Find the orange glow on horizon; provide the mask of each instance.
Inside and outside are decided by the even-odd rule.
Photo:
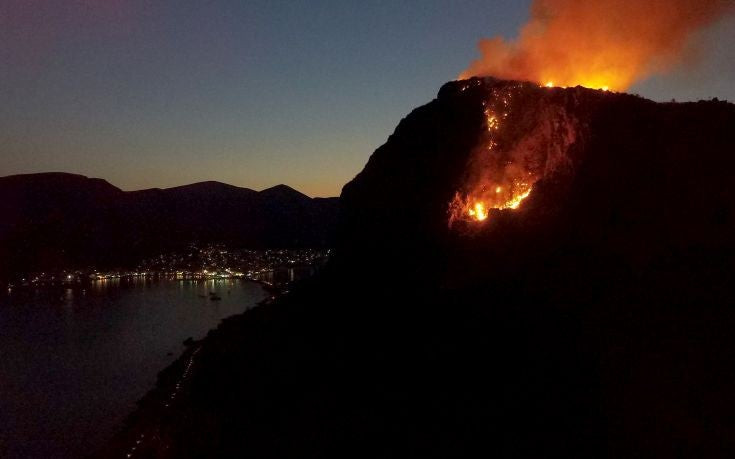
[[[691,49],[690,36],[735,9],[735,3],[717,0],[600,0],[593,2],[583,2],[576,0],[533,0],[530,19],[521,29],[518,38],[509,41],[501,37],[481,40],[478,44],[481,57],[473,62],[458,78],[465,79],[474,76],[491,76],[503,79],[535,82],[545,87],[567,87],[582,86],[593,89],[622,91],[653,75],[667,72],[682,63],[685,50]]]

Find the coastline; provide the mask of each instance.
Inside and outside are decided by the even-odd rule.
[[[284,288],[264,280],[244,279],[251,282],[258,283],[269,296],[242,312],[222,319],[216,327],[208,331],[205,337],[195,340],[189,337],[182,343],[187,347],[177,359],[158,373],[155,385],[136,403],[137,407],[128,415],[110,439],[96,451],[91,454],[89,458],[127,458],[156,456],[167,449],[166,433],[160,428],[165,424],[169,425],[179,417],[186,416],[186,405],[191,392],[191,377],[198,369],[197,365],[207,341],[217,334],[223,333],[234,324],[241,321],[251,312],[262,307],[270,306],[288,292]]]

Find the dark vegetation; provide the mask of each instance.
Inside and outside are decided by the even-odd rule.
[[[0,280],[33,272],[63,269],[133,267],[145,257],[180,249],[193,242],[230,244],[235,247],[260,248],[330,247],[333,243],[338,207],[338,198],[310,198],[282,184],[259,192],[216,182],[206,182],[173,188],[124,192],[103,180],[62,173],[5,176],[0,179],[0,275]]]
[[[327,272],[271,305],[229,320],[205,339],[186,402],[161,426],[161,442],[143,453],[168,457],[374,457],[732,457],[735,447],[735,339],[735,289],[732,282],[735,241],[735,189],[731,177],[735,164],[735,106],[725,103],[657,104],[637,97],[576,88],[547,90],[528,86],[528,111],[543,91],[585,122],[585,134],[571,151],[572,169],[541,181],[520,210],[495,212],[481,228],[447,229],[447,204],[461,181],[468,155],[483,128],[482,101],[496,81],[484,80],[471,90],[459,92],[460,82],[446,84],[436,100],[408,115],[355,179],[344,188],[337,252]]]

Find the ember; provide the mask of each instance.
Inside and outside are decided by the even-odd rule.
[[[468,210],[468,215],[478,221],[482,221],[488,218],[488,214],[484,204],[479,202],[472,207]]]
[[[485,131],[475,152],[471,154],[463,185],[449,204],[449,226],[458,221],[481,222],[491,219],[494,210],[517,210],[531,194],[535,183],[540,179],[556,170],[567,161],[566,150],[575,140],[575,122],[569,119],[564,109],[551,101],[551,94],[540,89],[531,93],[528,86],[521,83],[505,83],[489,87],[488,96],[484,103]]]

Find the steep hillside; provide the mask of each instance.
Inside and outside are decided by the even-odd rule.
[[[156,433],[139,447],[140,453],[164,457],[536,457],[730,457],[735,451],[735,395],[735,340],[735,288],[730,280],[735,263],[735,187],[729,177],[735,162],[735,105],[715,101],[685,104],[659,104],[630,95],[576,88],[548,88],[487,78],[447,83],[435,100],[411,113],[342,193],[337,251],[328,273],[277,302],[228,321],[203,342],[180,400],[170,408],[150,399],[108,451],[122,451],[141,434]],[[159,388],[162,394],[178,368],[174,366],[162,375]]]

